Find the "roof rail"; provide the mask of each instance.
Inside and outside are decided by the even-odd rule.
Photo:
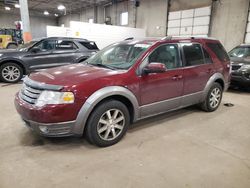
[[[166,36],[162,38],[160,39],[162,40],[171,40],[172,38],[172,36]]]
[[[172,36],[172,40],[174,38],[178,38],[176,39],[180,38],[193,39],[209,39],[216,40],[216,38],[205,36],[197,36],[193,35],[195,36]]]

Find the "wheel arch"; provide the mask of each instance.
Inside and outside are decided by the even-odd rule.
[[[11,45],[16,45],[14,46],[18,47],[18,44],[15,42],[9,42],[6,46],[7,50],[10,44]]]
[[[211,76],[206,85],[203,94],[204,92],[203,97],[203,99],[204,101],[209,90],[214,83],[219,83],[222,87],[223,91],[225,88],[225,80],[222,74],[220,73],[215,73],[215,74]]]
[[[77,63],[80,63],[88,59],[90,57],[88,56],[84,56],[80,57],[77,61]]]
[[[27,73],[26,67],[23,65],[24,64],[17,60],[8,59],[10,60],[7,59],[5,60],[4,60],[0,62],[0,66],[1,66],[8,63],[14,63],[18,65],[22,68],[23,72],[24,75],[28,74]]]
[[[138,119],[139,115],[139,105],[137,100],[135,96],[131,91],[124,87],[120,86],[109,86],[96,91],[88,98],[81,108],[76,119],[76,122],[73,131],[74,133],[79,135],[83,133],[87,122],[90,115],[97,106],[98,105],[104,101],[112,99],[117,100],[121,102],[125,105],[126,105],[129,111],[131,119],[131,122],[135,122]]]

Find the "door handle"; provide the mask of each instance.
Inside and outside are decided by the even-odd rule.
[[[172,77],[172,80],[179,80],[183,78],[183,76],[181,75],[176,75]]]

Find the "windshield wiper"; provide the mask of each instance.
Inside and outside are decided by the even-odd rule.
[[[115,70],[116,70],[114,67],[103,64],[99,63],[95,64],[91,64],[91,65],[101,67],[110,69]]]

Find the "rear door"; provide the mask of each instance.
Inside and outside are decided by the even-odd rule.
[[[184,79],[184,89],[183,94],[184,96],[182,105],[185,106],[199,101],[202,95],[201,95],[209,79],[215,72],[214,66],[211,59],[209,55],[203,47],[198,43],[183,43],[181,44],[182,48],[182,52],[184,63],[183,71]]]
[[[77,61],[78,57],[79,50],[77,46],[74,42],[75,41],[67,40],[58,40],[57,39],[55,48],[52,53],[56,58],[57,56],[57,60],[58,66],[66,65],[68,64],[75,63]]]

